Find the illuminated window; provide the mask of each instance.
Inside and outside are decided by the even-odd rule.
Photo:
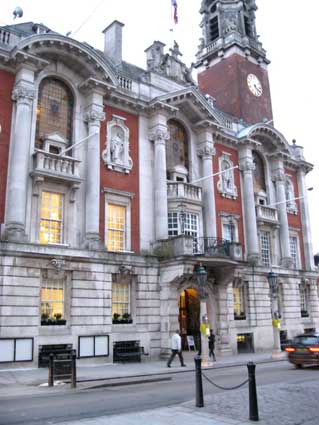
[[[40,244],[61,244],[63,240],[63,195],[58,193],[47,192],[43,191],[41,201],[41,210],[40,233]]]
[[[113,281],[112,286],[112,322],[116,324],[121,323],[132,323],[131,310],[131,282],[129,278],[122,279]]]
[[[58,325],[65,324],[64,313],[64,282],[60,280],[54,280],[50,282],[43,282],[41,289],[41,325]]]
[[[237,282],[235,281],[233,285],[233,292],[234,314],[234,319],[237,320],[246,320],[246,286],[243,281]]]
[[[36,110],[36,116],[37,120],[36,127],[36,147],[41,148],[42,146],[42,142],[46,137],[48,135],[56,132],[71,143],[72,136],[73,104],[73,96],[69,88],[61,81],[54,78],[46,78],[40,83],[39,91],[38,104]]]
[[[121,251],[125,250],[125,236],[126,238],[125,230],[126,224],[125,222],[126,208],[123,206],[111,204],[109,203],[107,207],[107,239],[106,243],[108,251]]]

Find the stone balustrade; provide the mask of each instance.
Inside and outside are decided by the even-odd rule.
[[[184,182],[168,182],[167,185],[167,191],[168,199],[175,199],[182,198],[186,200],[193,201],[202,202],[202,190],[200,187]]]
[[[76,180],[80,179],[79,172],[79,167],[80,161],[68,156],[61,156],[57,154],[50,153],[39,149],[35,149],[34,158],[34,172],[37,174],[42,174],[68,180]]]
[[[269,206],[263,205],[256,205],[256,213],[257,219],[265,221],[274,223],[278,223],[278,214],[277,209]]]

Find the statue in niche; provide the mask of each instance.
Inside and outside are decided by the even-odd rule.
[[[117,163],[121,162],[120,156],[124,150],[124,143],[122,138],[120,132],[116,132],[114,136],[112,137],[110,147],[111,156],[111,160],[113,163]]]
[[[223,167],[223,171],[224,171],[222,175],[223,187],[224,191],[227,192],[232,191],[232,173],[230,169],[230,167],[228,163],[224,162]]]

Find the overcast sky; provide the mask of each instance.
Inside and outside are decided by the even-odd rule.
[[[291,144],[292,139],[296,139],[298,144],[304,146],[306,159],[315,165],[315,170],[308,177],[308,186],[315,188],[309,195],[314,251],[319,253],[319,180],[318,176],[319,156],[318,132],[315,127],[319,120],[318,111],[319,87],[317,59],[318,45],[318,37],[317,33],[319,10],[319,0],[306,0],[311,8],[303,8],[299,0],[257,0],[257,31],[271,61],[269,69],[273,108],[276,128],[282,133]],[[72,36],[80,41],[85,41],[98,48],[103,49],[103,37],[102,30],[115,19],[125,23],[123,34],[124,38],[123,54],[124,60],[145,68],[145,49],[151,45],[154,40],[159,40],[167,44],[167,48],[171,47],[174,39],[178,42],[186,65],[194,61],[200,35],[200,19],[199,11],[201,0],[178,0],[178,9],[179,21],[178,25],[173,25],[171,0],[92,0],[88,2],[81,2],[77,0],[7,0],[0,3],[0,25],[13,23],[12,12],[17,5],[23,8],[24,16],[15,22],[32,21],[45,24],[52,29],[63,34],[80,29]],[[81,27],[82,23],[91,15],[90,19]],[[174,32],[169,31],[174,26]]]

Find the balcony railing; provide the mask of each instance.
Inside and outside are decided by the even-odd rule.
[[[80,161],[68,156],[61,156],[38,149],[36,149],[34,155],[34,173],[58,178],[61,179],[74,181],[75,180],[80,180],[79,171],[79,167]]]
[[[200,187],[184,182],[168,182],[167,185],[167,191],[168,199],[181,198],[185,199],[185,200],[201,202],[202,200],[202,190]]]
[[[230,247],[231,243],[225,239],[210,237],[198,237],[193,239],[193,244],[194,254],[200,255],[199,254],[207,256],[214,257],[219,256],[230,257]]]
[[[274,223],[278,223],[278,213],[276,208],[271,207],[263,205],[256,205],[256,213],[257,219],[265,221]]]

